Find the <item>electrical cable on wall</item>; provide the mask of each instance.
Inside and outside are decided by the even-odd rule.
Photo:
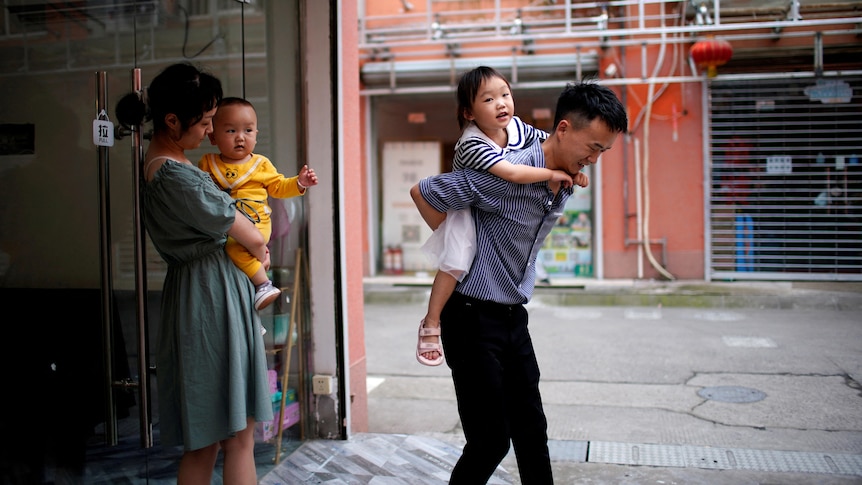
[[[196,58],[208,49],[217,41],[222,40],[226,37],[224,33],[220,33],[214,37],[198,51],[191,56],[186,53],[190,28],[190,23],[188,10],[181,5],[176,6],[183,12],[185,21],[184,35],[182,49],[182,54],[184,58],[191,59]],[[247,1],[241,0],[235,0],[240,3],[241,19],[241,61],[242,65],[241,72],[241,85],[242,97],[246,99],[246,92],[245,88],[246,84],[245,79],[246,68],[245,63],[245,28],[244,8]]]
[[[185,59],[192,59],[197,57],[200,55],[210,47],[217,41],[226,37],[222,32],[213,38],[198,51],[191,56],[186,53],[190,28],[189,13],[182,5],[178,5],[178,8],[183,12],[185,20],[184,31],[184,35],[182,49],[182,54]]]
[[[641,244],[650,263],[659,273],[669,280],[675,280],[674,276],[658,262],[652,252],[650,242],[649,225],[650,203],[649,180],[649,169],[650,151],[649,130],[651,119],[652,106],[657,98],[655,94],[655,84],[654,80],[658,75],[663,64],[667,46],[664,34],[662,34],[662,40],[656,65],[648,84],[647,102],[642,112],[644,121],[643,142],[643,163],[641,172],[643,192],[643,212]],[[675,70],[677,62],[675,58],[672,68]],[[662,93],[667,86],[662,87]],[[661,25],[664,26],[663,16]]]
[[[245,85],[246,87],[245,76],[246,69],[245,66],[245,36],[244,25],[245,27],[244,10],[245,2],[240,1],[241,7],[241,57],[242,67],[241,71],[242,79],[241,81],[242,85],[242,97],[246,99]]]
[[[137,39],[137,10],[132,18],[133,22],[133,60],[134,58],[133,64],[133,68],[138,68],[138,62]]]
[[[656,260],[650,247],[649,222],[650,205],[648,176],[649,172],[649,146],[650,148],[649,137],[650,114],[653,103],[649,101],[646,106],[646,110],[644,126],[644,150],[642,176],[644,181],[643,186],[643,206],[644,210],[643,221],[643,235],[642,242],[646,256],[653,267],[669,280],[673,280],[676,278]],[[648,86],[648,95],[647,99],[652,99],[655,85],[651,79]]]
[[[680,51],[682,43],[676,42],[673,48],[673,58],[670,70],[667,77],[673,77],[681,63]],[[669,116],[660,117],[656,115],[652,115],[654,119],[670,119],[681,118],[686,111],[686,105],[684,95],[684,91],[681,87],[680,91],[681,95],[680,114],[673,113]],[[658,91],[651,97],[646,98],[648,103],[657,101],[664,93],[670,85],[670,81],[666,81]],[[645,110],[641,110],[636,118],[631,124],[630,133],[636,131],[645,114]],[[658,76],[660,67],[663,63],[663,55],[662,55],[652,76]],[[637,100],[641,107],[646,106],[640,100],[635,92],[630,92],[631,96]],[[681,9],[680,24],[684,23],[684,13],[685,9]],[[665,49],[665,43],[662,41],[662,48]],[[661,26],[664,28],[663,16]],[[680,72],[684,71],[680,67]],[[679,37],[678,33],[674,36]]]

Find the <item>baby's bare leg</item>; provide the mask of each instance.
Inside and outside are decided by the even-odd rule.
[[[254,274],[251,278],[251,281],[254,285],[256,287],[268,281],[269,279],[262,265]]]

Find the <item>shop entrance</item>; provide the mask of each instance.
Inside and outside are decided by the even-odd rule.
[[[710,89],[711,173],[710,217],[711,247],[710,271],[712,279],[808,280],[862,281],[862,126],[859,122],[862,112],[858,103],[853,102],[853,94],[862,91],[862,77],[830,77],[820,78],[713,82]]]

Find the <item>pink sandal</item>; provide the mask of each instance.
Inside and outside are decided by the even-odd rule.
[[[442,346],[439,342],[439,337],[441,332],[439,327],[433,328],[426,328],[424,325],[424,318],[420,323],[418,334],[418,341],[416,351],[416,357],[419,362],[428,366],[438,366],[443,363],[444,359]],[[435,351],[439,353],[438,357],[434,359],[429,359],[422,356],[422,353],[432,352]],[[423,342],[422,337],[434,336],[438,337],[438,343]]]

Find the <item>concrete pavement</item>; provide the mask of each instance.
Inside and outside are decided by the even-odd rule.
[[[531,331],[542,371],[542,392],[549,423],[550,446],[557,483],[806,484],[862,482],[862,285],[851,283],[735,283],[556,280],[550,288],[539,288],[529,306]],[[464,444],[448,367],[427,368],[414,361],[416,327],[425,310],[430,281],[423,278],[374,278],[366,281],[365,324],[369,382],[370,432],[432,437],[456,446]],[[520,483],[512,454],[502,464],[513,483]]]

